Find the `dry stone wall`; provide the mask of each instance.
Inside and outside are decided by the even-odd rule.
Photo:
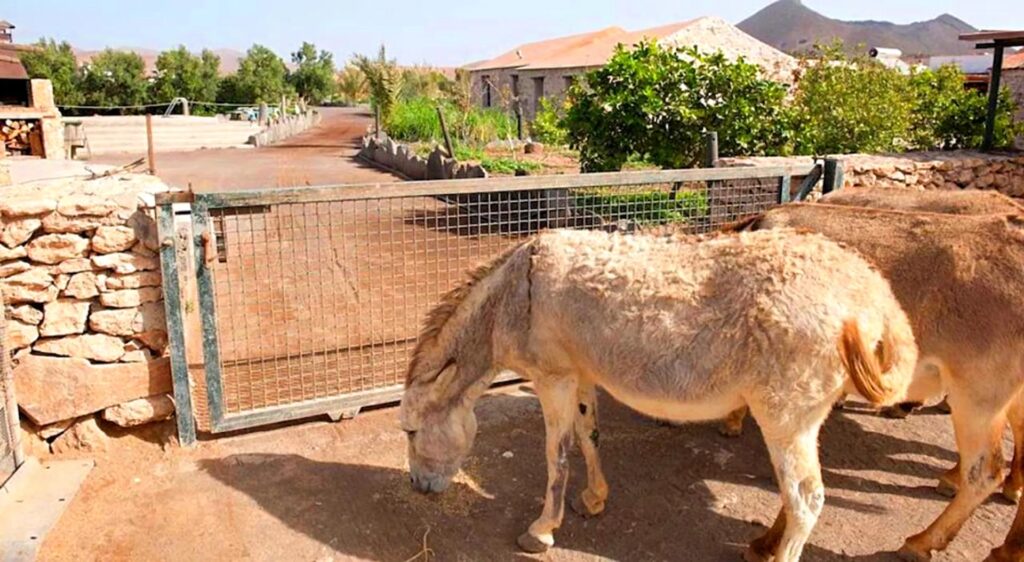
[[[938,151],[883,155],[852,154],[835,156],[843,162],[845,187],[889,187],[922,190],[942,189],[946,190],[975,189],[996,190],[1013,197],[1024,197],[1024,152],[1014,151],[987,153],[972,151]],[[810,157],[766,157],[762,158],[728,158],[720,160],[723,166],[792,165],[809,166],[813,162]],[[800,182],[796,178],[793,189],[797,189]]]
[[[154,208],[154,194],[168,189],[154,177],[131,175],[90,180],[55,180],[10,186],[0,190],[0,285],[7,310],[7,352],[14,352],[16,392],[30,442],[44,441],[53,451],[101,448],[104,422],[129,427],[170,416],[171,385]]]

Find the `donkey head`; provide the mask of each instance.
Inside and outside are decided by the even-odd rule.
[[[401,425],[408,437],[408,450],[411,482],[415,489],[425,493],[444,491],[460,468],[472,446],[477,430],[477,423],[473,408],[473,400],[453,388],[458,368],[454,362],[450,362],[441,369],[436,377],[411,377],[402,402],[401,413]]]

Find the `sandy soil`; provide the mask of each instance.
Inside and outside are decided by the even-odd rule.
[[[174,186],[185,187],[191,185],[195,191],[219,191],[309,185],[398,181],[398,178],[361,163],[354,158],[359,148],[359,140],[372,122],[372,117],[363,110],[344,108],[320,108],[323,117],[320,125],[269,147],[212,149],[183,152],[158,152],[156,156],[157,173],[166,182]],[[135,160],[139,155],[133,153],[96,156],[90,163],[122,165]]]
[[[168,423],[145,436],[116,439],[44,545],[40,560],[360,560],[407,561],[420,551],[424,532],[437,561],[478,561],[532,559],[516,551],[515,538],[538,515],[544,483],[542,420],[535,397],[513,385],[485,397],[478,407],[480,435],[460,481],[444,495],[429,498],[411,491],[405,470],[405,438],[398,430],[395,408],[372,411],[342,423],[312,422],[202,442],[194,451],[157,445],[172,431]],[[568,512],[554,551],[534,559],[557,561],[598,560],[739,560],[743,544],[761,532],[776,512],[778,501],[767,453],[753,422],[736,441],[719,437],[713,425],[664,426],[604,399],[602,406],[602,453],[612,490],[606,514],[588,521]],[[835,412],[822,435],[822,459],[828,496],[824,513],[805,552],[805,561],[889,560],[906,535],[920,530],[937,515],[947,500],[932,490],[937,474],[955,462],[949,418],[930,410],[899,422],[861,411]],[[979,560],[1006,534],[1014,508],[995,497],[981,507],[938,561]],[[582,459],[574,455],[570,494],[582,489]]]

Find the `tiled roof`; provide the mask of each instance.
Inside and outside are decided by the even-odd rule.
[[[465,67],[470,70],[513,69],[531,70],[601,66],[607,62],[619,43],[631,47],[645,38],[683,46],[697,45],[703,50],[713,51],[720,50],[732,59],[742,55],[750,62],[761,65],[772,73],[784,74],[796,65],[794,59],[746,34],[725,21],[715,17],[704,17],[697,19],[631,32],[618,27],[610,27],[598,31],[532,43],[522,45],[493,59],[474,63]]]

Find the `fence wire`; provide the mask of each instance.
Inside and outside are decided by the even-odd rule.
[[[400,385],[423,318],[441,296],[464,279],[466,271],[546,228],[599,229],[613,232],[642,233],[646,230],[704,233],[775,204],[778,196],[779,177],[742,180],[487,192],[429,196],[386,195],[366,198],[209,209],[217,240],[217,259],[212,262],[212,271],[224,412],[229,415]]]

